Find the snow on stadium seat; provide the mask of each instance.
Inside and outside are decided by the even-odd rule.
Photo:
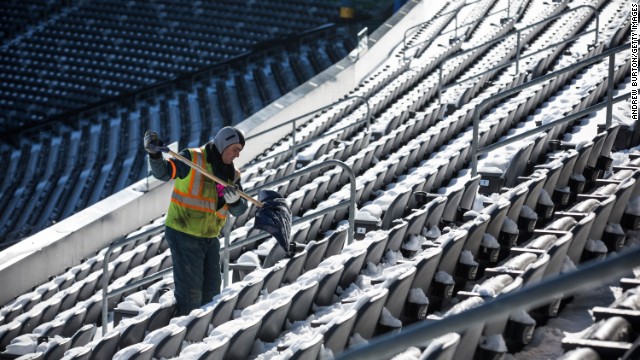
[[[86,345],[92,349],[91,354],[91,359],[98,360],[108,360],[113,358],[113,355],[117,352],[119,341],[122,334],[118,331],[110,331],[98,339],[97,339]],[[142,340],[141,338],[138,342]]]
[[[370,339],[378,334],[378,328],[381,315],[389,294],[389,290],[385,288],[373,288],[364,294],[360,295],[357,302],[354,307],[355,307],[357,311],[356,320],[353,327],[352,335],[356,335],[356,334],[365,339]],[[350,301],[356,301],[356,299],[351,299],[347,298],[342,300],[343,304]],[[366,301],[362,300],[362,296],[366,296]]]
[[[154,352],[155,348],[154,344],[144,342],[137,344],[135,344],[120,350],[114,354],[114,359],[123,360],[149,360],[153,359]]]
[[[240,360],[247,359],[250,353],[257,336],[262,320],[262,316],[247,316],[226,322],[218,326],[210,333],[209,337],[219,337],[219,335],[225,336],[229,338],[229,345],[226,353],[225,358],[231,360]]]
[[[349,339],[354,327],[358,313],[356,309],[350,309],[345,311],[340,312],[334,316],[327,330],[323,333],[324,339],[324,344],[325,348],[330,349],[334,354],[338,354],[344,350],[347,347]],[[316,326],[312,322],[312,326]]]
[[[153,357],[158,359],[175,357],[180,352],[186,332],[186,328],[175,324],[171,324],[150,332],[144,337],[144,342],[154,344],[154,350]]]
[[[454,358],[454,356],[460,344],[462,343],[460,335],[454,333],[450,333],[434,339],[430,341],[424,350],[420,355],[420,359],[431,360],[442,360]]]
[[[284,328],[288,313],[293,299],[287,294],[283,292],[275,292],[267,296],[260,301],[248,307],[243,310],[241,316],[259,316],[262,320],[257,334],[257,338],[265,342],[273,342]]]
[[[195,359],[202,360],[213,360],[225,358],[226,353],[228,349],[230,340],[228,336],[220,335],[216,337],[213,336],[205,338],[204,342],[197,342],[184,347],[176,359],[187,360]]]
[[[344,265],[336,259],[331,258],[329,261],[321,263],[317,268],[309,270],[304,274],[299,277],[298,282],[304,282],[314,280],[318,282],[318,287],[313,302],[319,306],[326,306],[333,303],[337,287],[344,270]]]
[[[401,319],[403,323],[410,323],[425,318],[429,308],[430,300],[427,296],[432,292],[432,285],[435,279],[438,266],[442,256],[442,248],[438,247],[431,247],[421,251],[414,257],[409,262],[413,264],[416,269],[416,273],[412,283],[407,305],[403,318]]]

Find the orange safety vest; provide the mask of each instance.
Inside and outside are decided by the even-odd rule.
[[[215,182],[194,169],[190,169],[189,175],[181,179],[176,177],[174,187],[165,223],[170,228],[198,237],[210,238],[219,236],[228,215],[228,204],[217,210],[218,194]],[[193,162],[204,168],[209,172],[213,173],[211,165],[206,160],[206,151],[204,147],[189,149]]]

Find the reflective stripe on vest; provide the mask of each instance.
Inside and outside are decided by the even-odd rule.
[[[217,197],[204,197],[201,195],[206,179],[204,175],[194,169],[191,169],[188,177],[189,181],[189,185],[186,191],[182,191],[175,185],[171,201],[180,206],[194,210],[210,213],[215,213],[218,217],[222,219],[226,218],[228,211],[228,205],[226,204],[216,212],[217,202]],[[190,149],[192,161],[201,167],[211,171],[210,165],[206,163],[204,154],[200,148]]]

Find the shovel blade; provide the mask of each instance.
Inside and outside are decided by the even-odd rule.
[[[291,234],[292,215],[287,201],[278,192],[271,190],[261,190],[258,196],[258,198],[264,205],[256,210],[254,225],[254,229],[262,230],[273,236],[287,253],[289,250],[289,246]]]

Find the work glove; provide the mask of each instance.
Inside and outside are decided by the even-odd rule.
[[[235,186],[228,186],[224,188],[223,194],[226,203],[229,204],[233,204],[240,200],[240,196],[238,190]]]
[[[162,142],[155,131],[147,130],[144,136],[144,146],[145,150],[149,153],[152,158],[158,158],[160,155],[158,147],[164,146]]]

